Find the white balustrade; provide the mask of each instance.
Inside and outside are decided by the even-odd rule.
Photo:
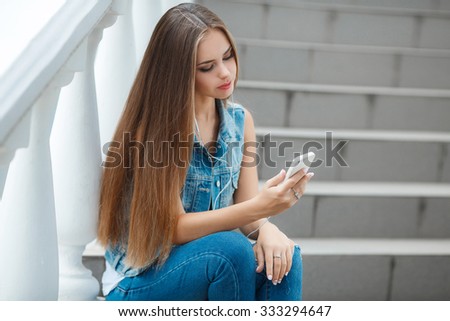
[[[15,61],[2,80],[0,88],[0,100],[2,104],[0,108],[0,167],[3,171],[0,182],[3,190],[0,206],[0,254],[8,264],[0,264],[0,274],[7,277],[0,278],[0,300],[58,300],[59,269],[58,264],[58,243],[53,182],[52,159],[49,140],[59,96],[62,87],[70,83],[75,72],[85,70],[87,38],[105,15],[110,11],[112,0],[82,1],[69,0],[55,15]],[[100,148],[97,135],[96,154],[98,159]],[[93,124],[93,131],[98,130],[98,124]],[[91,222],[91,231],[95,229],[95,222]],[[78,132],[82,134],[84,129],[80,127]]]
[[[1,206],[0,235],[0,252],[8,264],[0,264],[0,274],[7,276],[0,280],[0,299],[18,300],[22,299],[31,300],[57,300],[58,286],[58,268],[57,235],[54,203],[52,173],[49,140],[50,133],[61,87],[71,80],[73,72],[63,71],[60,78],[52,82],[48,89],[41,95],[32,108],[31,112],[30,133],[30,139],[28,148],[18,150],[10,166],[6,180]]]
[[[117,18],[117,11],[112,11],[98,25],[86,41],[86,67],[84,71],[76,74],[71,84],[62,90],[51,138],[52,157],[54,176],[55,200],[57,219],[60,275],[59,300],[94,300],[99,292],[99,285],[97,280],[92,276],[92,272],[84,267],[82,263],[82,255],[87,244],[95,239],[98,213],[99,191],[101,176],[101,151],[94,69],[94,64],[98,45],[101,40],[104,28],[113,25]]]
[[[86,298],[94,299],[98,291],[98,286],[90,271],[86,270],[81,263],[81,256],[85,245],[95,237],[95,203],[97,199],[100,160],[96,156],[100,156],[98,127],[94,77],[91,67],[96,46],[98,42],[93,33],[83,44],[87,61],[85,70],[75,74],[74,79],[70,85],[62,90],[55,118],[51,139],[52,161],[54,177],[55,206],[57,217],[60,276],[59,298],[69,299]],[[77,298],[72,298],[70,294],[76,294]]]
[[[111,139],[154,26],[164,9],[181,1],[115,0],[68,0],[16,60],[0,82],[0,205],[0,255],[7,264],[0,265],[0,300],[94,300],[99,292],[99,283],[82,264],[82,254],[87,244],[95,239],[98,213],[99,187],[101,176],[102,146]],[[113,25],[109,30],[103,36],[103,29]]]

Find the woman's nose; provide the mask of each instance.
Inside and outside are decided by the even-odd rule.
[[[229,78],[230,74],[230,71],[224,63],[221,63],[219,67],[219,77],[223,79]]]

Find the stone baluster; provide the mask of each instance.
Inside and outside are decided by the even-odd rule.
[[[17,149],[27,147],[29,143],[29,133],[31,116],[31,112],[27,112],[25,116],[21,120],[15,127],[13,131],[1,145],[0,150],[0,203],[1,201],[4,187],[9,167]]]
[[[49,139],[61,87],[70,83],[74,72],[81,69],[76,54],[65,65],[55,78],[33,105],[30,111],[29,144],[27,148],[18,149],[9,167],[5,183],[2,200],[0,207],[0,252],[3,258],[0,268],[0,275],[5,276],[0,279],[0,300],[56,300],[58,296],[58,265],[57,236],[54,201],[51,158],[50,153]]]
[[[136,74],[136,55],[133,24],[132,17],[132,9],[133,1],[129,0],[117,0],[115,9],[119,15],[116,23],[104,32],[102,41],[99,47],[95,66],[95,70],[97,86],[97,95],[99,114],[100,137],[102,145],[111,141],[113,135]]]
[[[134,0],[133,7],[133,19],[135,38],[136,56],[136,60],[138,67],[142,60],[145,51],[147,47],[152,33],[155,26],[162,14],[162,0],[147,1],[149,0]]]
[[[85,70],[75,75],[71,85],[62,90],[51,138],[51,143],[54,178],[55,200],[58,234],[60,278],[59,293],[59,300],[94,300],[99,292],[99,285],[90,270],[86,269],[82,263],[82,255],[86,245],[95,239],[98,213],[99,195],[99,187],[101,176],[101,152],[94,68],[94,64],[98,45],[102,37],[103,29],[114,24],[117,17],[113,12],[103,19],[89,37],[85,40],[87,45]]]

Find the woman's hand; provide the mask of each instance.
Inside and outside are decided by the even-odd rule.
[[[283,278],[291,269],[295,243],[291,240],[274,225],[270,223],[261,227],[254,249],[255,256],[258,263],[257,272],[262,272],[265,265],[267,278],[275,285],[281,282]],[[294,205],[304,193],[307,184],[313,176],[313,173],[307,173],[307,169],[303,169],[285,181],[286,172],[283,170],[277,175],[267,181],[261,191],[257,194],[255,198],[261,206],[267,217],[275,215],[280,213]]]
[[[288,274],[292,266],[292,259],[294,251],[294,242],[291,240],[274,225],[270,223],[263,226],[259,232],[259,236],[256,243],[253,248],[258,265],[256,271],[256,272],[261,273],[265,265],[267,278],[275,285],[281,282],[284,276]]]
[[[306,188],[306,185],[310,180],[314,174],[310,173],[306,174],[307,170],[303,169],[285,181],[284,180],[286,173],[284,169],[277,175],[266,181],[261,191],[255,196],[255,200],[262,210],[263,217],[273,216],[282,212],[295,204],[303,194]]]

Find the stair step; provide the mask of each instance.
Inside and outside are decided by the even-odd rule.
[[[363,141],[383,141],[406,142],[433,142],[450,143],[450,133],[446,132],[433,132],[411,131],[379,130],[358,130],[332,129],[303,129],[279,127],[257,127],[255,130],[257,136],[263,136],[269,133],[274,137],[287,138],[301,138],[324,139],[327,131],[332,131],[334,139],[343,139]]]
[[[327,6],[340,7],[344,6],[361,7],[367,10],[378,8],[386,10],[390,12],[403,12],[406,10],[409,12],[428,12],[433,13],[449,11],[450,9],[450,3],[443,1],[426,0],[414,1],[392,0],[385,1],[375,0],[370,1],[364,0],[280,0],[267,0],[266,2],[273,5],[277,5],[280,3],[293,6],[300,5],[307,5],[305,4],[320,6],[318,5]],[[239,2],[258,3],[261,0],[242,0]]]
[[[397,240],[375,239],[295,239],[296,243],[301,245],[303,260],[303,299],[308,300],[416,300],[450,300],[450,285],[442,280],[450,279],[450,239],[432,240],[419,240],[409,239]],[[83,263],[94,272],[94,275],[100,283],[104,267],[103,249],[91,244],[86,249]]]
[[[244,46],[252,46],[276,48],[293,49],[312,51],[337,52],[346,53],[374,54],[378,54],[402,56],[411,56],[443,58],[450,58],[450,49],[406,47],[392,46],[360,45],[352,44],[330,43],[309,42],[277,39],[264,39],[254,38],[236,37],[237,44]]]
[[[356,238],[294,238],[293,241],[301,247],[303,255],[376,255],[417,256],[450,256],[450,239],[378,239]],[[83,257],[103,257],[105,251],[103,247],[94,241],[86,246]]]
[[[101,245],[96,241],[98,240],[93,240],[93,241],[87,244],[83,254],[84,257],[103,257],[105,250],[102,245]]]
[[[440,132],[387,131],[369,130],[347,130],[303,129],[275,127],[256,127],[258,154],[256,159],[260,179],[266,180],[276,175],[280,170],[289,166],[294,156],[313,150],[317,156],[312,168],[316,175],[313,181],[360,181],[409,183],[450,183],[450,155],[447,151],[450,147],[450,133]]]
[[[450,29],[448,4],[445,11],[436,6],[440,10],[428,10],[401,8],[376,6],[329,4],[295,1],[232,1],[202,0],[201,2],[220,15],[236,37],[245,37],[267,39],[281,39],[305,42],[334,43],[344,43],[362,45],[383,45],[409,47],[450,48],[450,41],[447,36]]]
[[[450,239],[381,239],[349,238],[297,238],[293,240],[301,246],[303,255],[352,255],[409,256],[450,256]]]
[[[318,93],[331,94],[371,95],[388,96],[411,97],[436,98],[450,98],[450,90],[444,89],[411,88],[388,87],[372,86],[340,85],[316,84],[299,83],[252,80],[239,80],[238,84],[238,88],[249,89],[274,90],[278,91],[293,92]]]
[[[355,86],[326,85],[316,84],[301,84],[281,82],[273,82],[240,80],[233,96],[234,100],[240,103],[252,112],[256,126],[312,128],[336,128],[359,129],[392,130],[450,132],[450,90]]]
[[[310,194],[315,182],[311,182],[308,186],[305,193],[298,203],[279,215],[274,216],[270,220],[292,238],[380,238],[393,239],[412,238],[423,239],[450,238],[450,197],[437,197],[433,193],[431,197],[423,196],[395,196],[391,194],[386,196],[377,196],[377,194],[359,195],[322,195]]]
[[[281,7],[295,9],[336,11],[362,13],[379,14],[402,16],[428,16],[446,18],[450,18],[450,5],[444,1],[416,1],[383,1],[375,0],[371,1],[363,0],[266,0],[263,4],[273,7]],[[255,4],[262,5],[261,0],[221,0],[221,2],[239,4]],[[203,3],[218,1],[216,0],[208,1],[202,0]]]
[[[447,281],[450,277],[450,239],[436,240],[395,240],[333,239],[325,240],[304,239],[298,240],[303,252],[303,300],[310,300],[426,300],[450,300],[450,285]]]
[[[433,55],[424,55],[425,52],[412,52],[397,53],[387,50],[370,50],[353,46],[346,47],[333,45],[323,46],[318,45],[312,46],[299,45],[295,42],[289,42],[258,40],[238,43],[238,49],[241,63],[240,78],[247,80],[256,80],[334,85],[346,85],[394,87],[432,88],[450,89],[450,58],[447,51],[435,51]]]
[[[309,184],[304,194],[308,196],[329,196],[342,197],[346,196],[357,197],[393,197],[397,198],[401,197],[412,198],[450,198],[450,184],[438,183],[404,183],[382,182],[356,182],[316,181],[312,180]],[[266,181],[259,181],[260,189]]]

